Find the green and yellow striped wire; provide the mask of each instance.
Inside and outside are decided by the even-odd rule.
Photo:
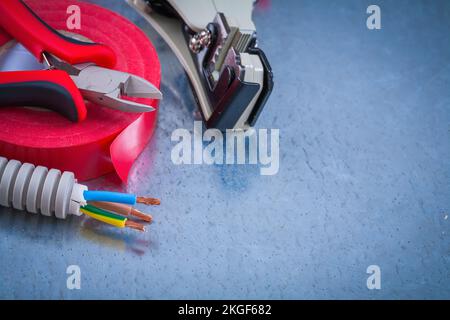
[[[91,205],[87,205],[80,208],[80,211],[89,216],[95,219],[114,226],[120,228],[124,228],[126,225],[127,218],[120,215],[116,214],[113,213]]]

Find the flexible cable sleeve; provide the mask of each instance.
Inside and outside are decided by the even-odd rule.
[[[132,205],[136,204],[136,196],[132,194],[121,193],[117,192],[105,191],[84,191],[83,195],[85,200],[88,201],[102,201],[119,203]]]
[[[27,163],[22,163],[16,160],[8,160],[0,156],[0,205],[26,211],[33,213],[38,213],[48,216],[56,216],[57,218],[64,219],[70,214],[79,214],[79,200],[72,192],[78,188],[84,189],[87,187],[77,184],[73,173],[69,172],[61,172],[55,169],[49,169],[39,166],[35,167],[34,165]]]

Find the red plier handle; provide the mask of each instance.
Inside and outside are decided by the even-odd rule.
[[[44,53],[50,54],[70,64],[76,64],[90,62],[103,67],[110,68],[116,64],[116,56],[110,48],[101,44],[82,42],[62,35],[52,28],[41,19],[21,0],[0,0],[0,27],[24,46],[42,63]],[[84,121],[87,113],[85,104],[82,95],[67,72],[56,70],[48,70],[46,71],[32,71],[0,72],[0,106],[37,106],[47,108],[57,112],[74,122]]]
[[[56,31],[41,19],[21,0],[0,0],[0,24],[2,28],[25,47],[41,62],[42,62],[44,52],[50,53],[60,59],[72,64],[91,62],[106,68],[111,68],[115,66],[116,62],[116,57],[113,51],[107,46],[100,44],[84,42],[67,37]]]
[[[42,70],[38,71],[24,71],[0,72],[0,107],[17,106],[33,106],[46,108],[54,111],[64,116],[70,120],[76,122],[84,120],[86,116],[86,109],[83,98],[80,92],[66,72],[59,70]]]

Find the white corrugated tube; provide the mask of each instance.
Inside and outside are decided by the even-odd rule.
[[[81,215],[80,206],[86,204],[83,197],[83,193],[88,187],[78,184],[73,172],[62,172],[56,169],[49,169],[42,166],[38,166],[28,163],[22,163],[16,160],[8,160],[0,156],[0,205],[26,211],[32,213],[39,213],[46,216],[56,216],[57,218],[64,219],[70,214],[77,215]]]

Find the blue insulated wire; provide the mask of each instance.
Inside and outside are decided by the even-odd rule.
[[[129,194],[116,192],[104,191],[84,191],[83,195],[86,201],[102,201],[119,203],[132,205],[136,204],[136,196],[133,194]]]

